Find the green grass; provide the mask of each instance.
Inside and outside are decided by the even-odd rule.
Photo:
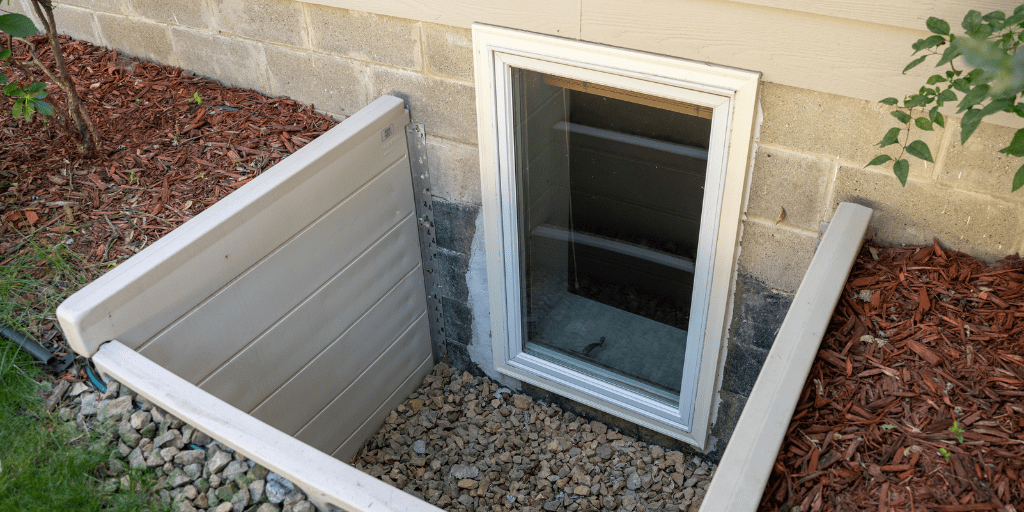
[[[0,322],[34,336],[40,324],[46,320],[53,321],[56,308],[64,299],[93,278],[94,274],[81,257],[63,244],[48,246],[27,238],[13,256],[0,257],[0,281]]]
[[[108,462],[115,450],[113,427],[96,428],[84,433],[75,422],[64,422],[44,409],[43,394],[52,387],[52,377],[44,374],[36,362],[14,344],[0,337],[0,512],[15,511],[66,512],[168,510],[154,495],[153,473],[128,472],[129,484],[114,491],[106,486],[110,478]],[[62,244],[51,247],[26,239],[13,256],[0,257],[0,321],[34,336],[44,322],[53,321],[56,306],[68,296],[91,279],[94,274],[79,256]]]
[[[0,511],[65,511],[69,512],[167,510],[153,495],[154,485],[151,474],[129,472],[130,485],[115,492],[104,490],[105,480],[109,479],[107,462],[113,453],[112,433],[95,429],[85,433],[73,422],[66,423],[45,412],[39,390],[50,387],[37,381],[42,377],[36,363],[13,344],[4,340],[0,342],[0,488]]]

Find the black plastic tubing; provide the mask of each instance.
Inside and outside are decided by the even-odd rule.
[[[52,365],[56,359],[54,355],[42,346],[32,339],[26,336],[17,330],[4,324],[0,324],[0,335],[18,345],[31,356],[47,365]]]

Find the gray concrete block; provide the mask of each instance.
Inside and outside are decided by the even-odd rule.
[[[826,189],[831,162],[801,155],[761,147],[757,150],[753,171],[747,213],[773,220],[778,218],[783,208],[786,213],[783,223],[810,230],[816,230],[821,221],[826,200]]]
[[[371,101],[367,86],[367,69],[364,64],[346,59],[271,45],[266,45],[265,52],[271,94],[288,96],[301,102],[314,104],[317,109],[349,117]]]
[[[77,40],[84,40],[97,44],[99,40],[93,11],[70,6],[59,6],[53,10],[58,33],[67,35]]]
[[[783,228],[750,221],[745,221],[738,264],[740,271],[760,281],[767,287],[785,292],[792,293],[796,291],[813,256],[816,244],[816,236]]]
[[[741,343],[730,343],[725,364],[721,389],[748,398],[767,357],[769,351]]]
[[[893,245],[930,245],[934,236],[944,247],[968,253],[980,259],[991,262],[1020,250],[1024,239],[1024,205],[972,193],[954,190],[932,184],[909,181],[904,189],[891,174],[844,166],[838,172],[832,206],[832,211],[843,201],[857,203],[874,209],[868,233],[881,243]]]
[[[107,46],[117,48],[120,52],[162,64],[176,64],[175,53],[167,26],[138,19],[118,15],[96,12],[95,18],[99,31],[99,39]]]
[[[464,255],[469,256],[476,231],[477,218],[480,212],[480,205],[468,205],[434,199],[433,206],[436,240],[438,246]]]
[[[292,0],[211,0],[216,29],[262,42],[273,42],[298,47],[305,47],[308,37],[302,3]]]
[[[472,340],[472,331],[473,319],[472,310],[466,305],[462,303],[446,297],[442,297],[442,308],[444,319],[445,339],[449,346],[452,344],[468,345]]]
[[[170,30],[179,66],[197,74],[215,79],[233,86],[254,89],[265,93],[269,90],[262,45],[254,42],[234,37],[214,34],[189,28],[175,27]]]
[[[440,296],[449,298],[461,303],[469,304],[469,291],[466,278],[469,267],[469,256],[440,247],[437,250],[437,258],[439,277]]]
[[[468,352],[468,346],[458,343],[451,343],[447,345],[447,352],[451,366],[460,371],[467,371],[473,375],[478,377],[482,377],[486,375],[483,371],[477,364],[473,362]]]
[[[729,441],[744,407],[746,402],[746,398],[737,394],[726,391],[720,391],[719,396],[721,400],[719,404],[717,414],[714,425],[712,427],[711,432],[719,441],[719,446],[724,447]],[[721,456],[721,450],[719,450],[717,455]]]
[[[423,123],[428,134],[470,144],[477,144],[475,94],[473,86],[462,82],[405,71],[374,66],[370,72],[371,92],[374,97],[384,94],[390,94],[405,99],[413,120]]]
[[[472,32],[468,29],[428,23],[423,23],[424,50],[428,72],[470,82],[474,81],[474,63],[472,51]]]
[[[16,13],[26,15],[34,18],[34,14],[27,0],[11,0],[7,1],[0,1],[0,10],[5,11],[5,13]]]
[[[960,143],[961,132],[959,122],[956,122],[952,139],[937,180],[942,184],[953,188],[978,192],[1002,197],[1014,201],[1024,201],[1024,192],[1011,193],[1013,177],[1019,167],[1024,163],[1024,159],[1003,154],[998,151],[1009,145],[1016,130],[1011,128],[985,123],[981,124],[965,145]]]
[[[213,13],[205,0],[195,0],[172,2],[165,0],[129,0],[130,7],[139,16],[150,20],[196,28],[209,29],[213,27]]]
[[[306,8],[311,28],[310,45],[315,50],[361,60],[404,68],[418,70],[422,69],[422,59],[420,27],[418,22],[404,19],[307,3]]]
[[[481,183],[479,161],[479,148],[474,145],[470,145],[433,137],[428,131],[427,136],[428,157],[430,169],[432,192],[434,196],[458,203],[481,204]]]
[[[734,296],[734,312],[731,322],[729,338],[736,342],[750,345],[765,350],[770,350],[774,342],[783,321],[793,300],[793,296],[772,290],[753,277],[743,274],[738,274]]]
[[[76,6],[109,13],[120,14],[128,14],[131,12],[129,7],[128,0],[62,0],[53,2],[56,4],[62,4]]]
[[[766,82],[762,88],[761,101],[763,120],[760,131],[760,143],[783,146],[801,152],[836,158],[864,166],[875,156],[883,153],[895,156],[899,150],[895,145],[883,149],[875,146],[883,137],[889,128],[900,125],[889,113],[889,107],[873,102]],[[942,136],[942,128],[927,133],[914,127],[912,139],[920,139],[937,149]],[[934,166],[911,157],[910,174],[918,179],[928,179]]]

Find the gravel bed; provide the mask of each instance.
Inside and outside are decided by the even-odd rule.
[[[440,507],[452,511],[499,510],[566,512],[593,510],[658,512],[697,511],[715,468],[697,458],[632,439],[597,421],[586,421],[553,405],[536,402],[486,379],[458,372],[441,363],[427,377],[422,386],[390,414],[381,430],[368,441],[352,464],[366,473]],[[60,380],[48,400],[63,420],[76,422],[83,430],[100,430],[101,440],[116,448],[103,470],[106,475],[105,493],[132,486],[130,470],[152,471],[157,479],[157,494],[177,512],[313,512],[317,509],[296,486],[157,407],[118,382],[111,382],[103,393],[83,383],[70,384]]]
[[[102,432],[101,441],[117,447],[102,471],[107,475],[103,491],[113,494],[122,486],[132,486],[130,470],[152,470],[157,478],[157,492],[162,501],[178,512],[194,512],[198,510],[221,512],[314,512],[316,508],[297,487],[284,478],[268,470],[155,406],[126,387],[111,381],[103,394],[81,382],[69,387],[65,381],[59,381],[47,402],[54,404],[64,402],[57,412],[64,421],[74,421],[84,430],[98,430]]]
[[[442,364],[435,367],[420,388],[390,414],[381,430],[368,441],[354,461],[355,467],[444,509],[453,511],[500,510],[566,512],[591,510],[661,512],[696,511],[700,506],[715,468],[704,461],[623,435],[599,422],[582,419],[553,405],[536,402],[486,379],[459,372]]]

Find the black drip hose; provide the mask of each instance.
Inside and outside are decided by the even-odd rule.
[[[17,330],[4,324],[0,324],[0,335],[18,345],[29,354],[36,359],[47,365],[52,365],[57,360],[56,356],[32,339],[26,336]]]

